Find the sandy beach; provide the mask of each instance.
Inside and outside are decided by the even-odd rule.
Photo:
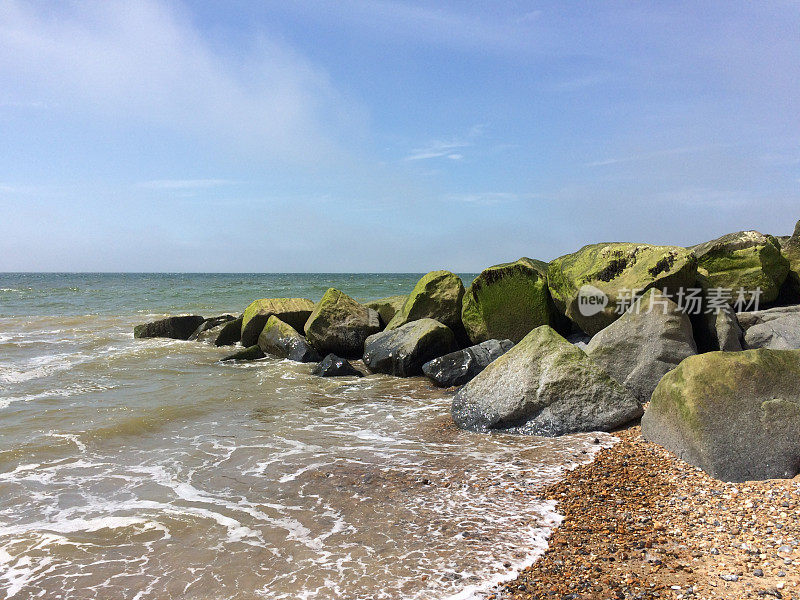
[[[736,483],[719,482],[656,445],[643,440],[639,425],[618,432],[619,444],[600,451],[592,463],[578,468],[545,492],[546,497],[557,501],[565,522],[554,532],[545,555],[489,599],[586,599],[715,598],[724,599],[759,598],[800,598],[800,549],[800,519],[796,518],[800,501],[800,479]]]

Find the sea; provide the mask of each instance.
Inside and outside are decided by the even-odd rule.
[[[0,599],[228,599],[447,600],[479,598],[540,555],[560,518],[554,503],[542,500],[542,490],[614,440],[605,434],[582,434],[554,439],[459,431],[448,413],[454,390],[439,390],[423,377],[318,378],[311,374],[311,365],[270,358],[244,363],[218,362],[232,350],[196,342],[132,338],[133,325],[177,314],[240,314],[252,300],[267,297],[306,297],[316,301],[332,286],[362,301],[409,292],[421,274],[148,274],[0,273]],[[462,275],[467,286],[475,274]]]

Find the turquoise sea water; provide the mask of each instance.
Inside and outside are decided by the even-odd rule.
[[[549,530],[558,519],[552,504],[539,500],[538,489],[593,454],[595,435],[568,436],[557,440],[503,435],[480,435],[456,430],[448,413],[452,390],[438,390],[423,378],[400,379],[379,375],[356,379],[322,379],[310,375],[311,366],[270,358],[244,364],[219,363],[229,349],[175,340],[134,340],[133,325],[174,313],[240,313],[253,298],[276,296],[319,298],[332,285],[361,300],[408,292],[419,274],[0,274],[0,598],[197,599],[433,599],[478,597],[498,579],[506,578],[541,550]]]

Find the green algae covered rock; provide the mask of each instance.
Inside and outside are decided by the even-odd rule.
[[[782,244],[782,253],[789,263],[789,272],[779,299],[784,304],[796,304],[800,303],[800,221],[798,221],[795,227],[794,233]]]
[[[297,330],[302,331],[305,323],[314,309],[314,304],[311,300],[303,298],[267,298],[254,301],[246,308],[242,317],[241,344],[247,347],[257,344],[259,336],[270,316],[274,315]]]
[[[739,352],[712,352],[687,358],[675,369],[663,377],[656,389],[642,421],[642,432],[645,438],[663,446],[685,461],[701,468],[714,477],[728,481],[739,481],[795,477],[800,470],[800,351],[788,350],[756,349]]]
[[[359,303],[339,290],[330,287],[316,306],[305,324],[304,329],[307,341],[322,355],[332,353],[345,358],[359,358],[363,355],[364,343],[367,337],[381,330],[378,312]]]
[[[412,321],[427,318],[436,320],[453,330],[462,328],[461,319],[462,299],[465,291],[461,279],[456,275],[448,271],[441,270],[431,272],[423,276],[417,283],[400,310],[395,315],[387,325],[386,330],[395,329]]]
[[[258,345],[264,353],[298,362],[318,362],[320,358],[319,354],[307,343],[306,339],[291,326],[284,322],[273,314],[267,321],[258,339]]]
[[[695,285],[697,276],[697,259],[689,249],[673,246],[660,246],[632,243],[600,243],[586,246],[574,253],[557,258],[550,263],[547,275],[549,291],[558,310],[581,328],[586,334],[594,335],[617,319],[620,315],[617,308],[620,301],[630,297],[633,289],[640,295],[649,288],[666,289],[669,296],[675,295],[680,288],[690,288]],[[598,294],[607,300],[595,310],[583,303],[583,299]]]
[[[789,272],[789,262],[781,253],[780,243],[772,236],[762,234],[756,231],[744,231],[730,234],[692,248],[698,260],[698,272],[707,279],[709,287],[733,290],[733,301],[735,301],[739,290],[751,291],[760,288],[762,292],[760,298],[760,303],[771,303],[777,299],[781,288]],[[745,295],[750,299],[750,294]]]
[[[483,270],[466,291],[462,303],[462,322],[471,341],[476,344],[491,339],[509,339],[515,343],[519,341],[533,329],[542,325],[552,325],[552,313],[553,307],[547,284],[547,263],[523,257],[515,262],[496,265]]]
[[[451,410],[455,423],[461,428],[479,432],[495,430],[543,436],[555,436],[584,431],[611,430],[640,416],[643,410],[637,399],[580,349],[569,342],[548,326],[540,326],[532,331],[510,350],[489,364],[485,369],[458,391],[453,400]]]
[[[240,350],[219,360],[222,362],[233,361],[247,361],[260,359],[265,357],[264,353],[258,345],[254,345]]]
[[[397,295],[364,303],[366,306],[378,312],[381,322],[384,327],[389,323],[398,311],[402,308],[408,297],[407,295]]]

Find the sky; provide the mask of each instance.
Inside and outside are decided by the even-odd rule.
[[[746,228],[786,236],[800,217],[800,1],[552,2],[404,2],[392,0],[51,2],[0,0],[0,271],[401,272],[421,272],[443,268],[466,273],[523,256],[548,260],[594,242],[625,241],[690,245]]]

